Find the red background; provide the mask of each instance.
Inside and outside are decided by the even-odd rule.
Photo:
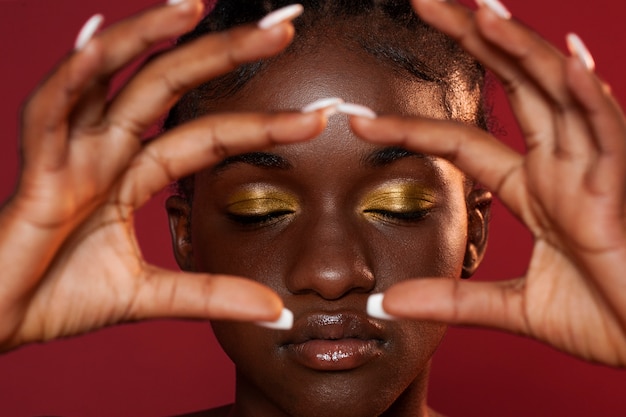
[[[23,348],[0,357],[0,416],[58,415],[71,416],[162,416],[216,406],[233,400],[233,367],[214,340],[208,323],[160,321],[111,328],[83,337]],[[451,330],[434,360],[429,401],[435,408],[452,416],[549,416],[626,416],[626,372],[587,364],[529,340],[492,331],[456,328]],[[110,23],[156,2],[150,0],[0,0],[0,76],[2,97],[0,101],[0,202],[9,196],[15,184],[18,166],[17,147],[19,108],[29,93],[60,57],[68,52],[81,25],[93,12],[102,12]],[[621,102],[626,103],[626,87],[624,51],[626,36],[623,26],[626,4],[623,0],[507,0],[507,5],[516,17],[532,26],[562,49],[566,32],[574,30],[585,40],[596,59],[599,73],[609,81]],[[531,245],[530,239],[522,227],[498,205],[493,219],[489,253],[477,279],[496,279],[523,275]],[[174,268],[163,207],[163,196],[159,196],[140,212],[137,228],[141,243],[148,260]],[[502,129],[498,136],[518,148],[521,140],[500,96],[497,103]]]

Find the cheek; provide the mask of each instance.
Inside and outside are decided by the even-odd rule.
[[[394,343],[397,343],[397,350],[403,359],[399,361],[405,365],[403,370],[396,370],[396,372],[406,372],[410,380],[410,375],[424,368],[425,366],[437,349],[443,338],[447,329],[446,325],[432,322],[410,321],[398,321],[398,332],[400,336],[394,339]]]
[[[435,276],[440,276],[458,278],[461,276],[462,268],[467,245],[467,220],[465,203],[454,209],[454,211],[440,227],[436,237],[437,245],[432,245],[438,247],[436,263],[438,266]]]
[[[417,227],[383,232],[378,230],[371,234],[368,239],[372,264],[375,268],[374,274],[378,278],[377,291],[381,291],[402,280],[421,277],[442,277],[457,278],[461,276],[467,241],[467,219],[463,211],[458,211],[457,208],[436,213]]]
[[[194,228],[197,230],[192,239],[192,243],[195,267],[198,271],[233,275],[250,278],[266,285],[276,291],[282,293],[284,275],[287,268],[292,262],[292,258],[297,257],[297,249],[294,245],[293,233],[243,233],[230,230],[222,230],[221,222],[213,223],[210,218],[199,219]]]
[[[258,326],[249,323],[229,321],[212,321],[211,323],[214,333],[220,344],[229,357],[240,367],[245,368],[252,366],[258,368],[263,368],[268,362],[268,356],[273,351],[272,348],[277,342],[272,338],[272,332]]]

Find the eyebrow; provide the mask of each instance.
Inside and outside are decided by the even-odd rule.
[[[413,152],[401,147],[394,146],[392,147],[386,147],[371,153],[362,158],[362,164],[372,167],[380,167],[388,165],[400,159],[411,157],[422,158],[429,158],[425,155],[420,153]]]
[[[223,160],[212,169],[212,174],[218,174],[235,164],[242,163],[262,168],[271,168],[285,170],[292,168],[292,165],[284,158],[275,154],[264,152],[250,152],[229,157]]]
[[[265,169],[272,169],[287,170],[293,168],[293,165],[286,159],[276,154],[264,152],[251,152],[228,157],[218,164],[212,170],[212,174],[218,174],[237,164],[242,163]],[[386,166],[400,159],[411,157],[422,158],[429,158],[426,155],[406,150],[405,148],[392,146],[377,150],[362,157],[361,162],[362,165],[374,168]]]

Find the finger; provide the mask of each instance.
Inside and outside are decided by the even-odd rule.
[[[29,99],[22,113],[22,151],[25,164],[38,166],[44,169],[53,169],[64,161],[69,133],[69,115],[76,110],[78,102],[86,95],[94,95],[93,89],[103,90],[102,81],[130,60],[149,47],[144,41],[152,39],[156,42],[181,33],[190,28],[195,18],[191,2],[189,1],[175,7],[162,7],[146,13],[105,31],[101,37],[83,39],[81,50],[75,51],[58,66],[39,87]],[[155,25],[147,23],[157,23],[162,20],[167,20],[169,24]],[[129,34],[130,30],[136,33],[134,37]],[[160,28],[162,36],[156,35]],[[148,33],[143,36],[138,33]]]
[[[249,25],[224,32],[210,35],[200,38],[159,57],[151,62],[129,82],[112,104],[108,116],[111,123],[137,136],[150,126],[180,98],[183,93],[219,75],[229,72],[245,62],[251,62],[274,55],[285,48],[292,38],[294,33],[293,25],[285,22],[267,29],[261,29],[254,25]]]
[[[425,279],[421,278],[402,282],[389,288],[385,293],[382,305],[386,313],[394,317],[436,321],[459,325],[467,325],[488,327],[531,336],[531,330],[524,307],[523,298],[524,279],[494,282],[474,282],[451,279]]]
[[[516,215],[521,216],[521,211],[526,205],[522,171],[523,157],[481,129],[455,122],[430,119],[392,116],[385,116],[372,119],[360,117],[351,117],[351,124],[353,131],[364,140],[378,144],[402,146],[411,151],[437,156],[447,159],[463,171],[498,195],[502,200]]]
[[[228,319],[246,321],[272,321],[279,318],[283,304],[279,296],[268,288],[250,279],[220,275],[196,274],[170,271],[150,266],[131,308],[129,308],[123,320],[137,320],[166,318]]]
[[[626,187],[624,183],[626,179],[626,122],[622,111],[619,105],[602,82],[575,56],[569,59],[567,67],[567,84],[578,103],[583,108],[599,150],[599,157],[590,173],[588,185],[594,193],[607,194],[618,192],[620,197],[619,201],[623,202]]]
[[[553,143],[548,137],[554,137],[554,152],[562,159],[566,158],[581,161],[587,161],[595,154],[597,149],[586,120],[583,116],[581,109],[571,93],[566,81],[566,59],[563,54],[543,38],[520,23],[512,20],[500,18],[487,7],[483,6],[474,15],[480,33],[488,42],[502,50],[511,57],[514,63],[522,68],[528,82],[537,86],[547,100],[548,108],[544,106],[545,115],[527,103],[528,95],[522,93],[524,86],[517,80],[504,80],[509,86],[511,102],[526,135],[534,135],[539,143]],[[553,119],[554,129],[547,129],[550,124],[548,117]]]
[[[193,28],[200,18],[204,9],[202,1],[194,0],[189,0],[173,5],[165,4],[155,7],[115,24],[98,34],[92,41],[102,51],[102,65],[99,72],[93,79],[89,89],[82,97],[72,116],[74,128],[93,125],[100,122],[106,105],[106,101],[109,91],[111,78],[119,71],[141,55],[147,52],[156,45],[181,35]]]
[[[311,113],[247,114],[222,114],[209,116],[184,124],[170,131],[151,143],[136,157],[124,178],[118,198],[124,203],[136,208],[142,205],[154,194],[173,181],[215,164],[230,155],[265,148],[274,145],[296,142],[310,139],[320,134],[326,126],[324,110]]]
[[[494,72],[503,84],[529,149],[541,146],[551,150],[558,145],[553,141],[557,136],[552,125],[555,109],[570,110],[572,101],[563,83],[563,57],[556,49],[522,25],[509,19],[503,19],[482,6],[475,14],[463,6],[450,2],[439,2],[427,0],[413,0],[414,7],[426,21],[454,38],[471,54]]]
[[[71,56],[63,62],[35,92],[30,98],[22,111],[21,124],[21,151],[25,169],[36,167],[43,170],[53,170],[57,168],[64,162],[66,155],[69,130],[68,119],[71,112],[79,99],[90,84],[90,80],[98,73],[102,57],[97,48],[88,45],[84,50]]]
[[[516,65],[520,67],[530,80],[540,87],[542,91],[556,103],[566,105],[572,101],[571,96],[565,84],[564,71],[565,57],[559,50],[536,33],[524,25],[512,19],[502,19],[485,6],[481,6],[474,15],[477,27],[480,34],[487,42],[505,53]]]
[[[425,0],[411,0],[416,11],[425,21],[453,38],[467,51],[492,71],[501,81],[509,97],[513,109],[519,121],[520,128],[529,148],[533,148],[541,144],[537,139],[537,133],[530,121],[548,126],[552,120],[545,103],[545,99],[538,88],[533,85],[527,78],[520,67],[503,51],[486,41],[480,32],[473,12],[461,5],[451,2],[444,2]],[[537,113],[537,117],[533,118],[526,109],[534,109]],[[548,133],[545,137],[552,137]],[[547,111],[538,111],[544,109]]]
[[[102,45],[106,58],[105,62],[102,68],[102,76],[113,74],[153,46],[159,43],[181,35],[192,29],[197,23],[201,16],[204,9],[203,2],[198,0],[188,0],[172,5],[165,4],[148,10],[113,25],[102,32],[95,38]]]
[[[472,12],[464,6],[453,2],[437,2],[429,0],[413,0],[413,5],[423,19],[456,40],[471,54],[491,69],[513,90],[517,90],[518,86],[525,85],[527,76],[552,98],[558,101],[568,99],[568,93],[563,84],[563,55],[554,47],[528,28],[511,18],[499,16],[486,6],[481,6],[476,12]]]

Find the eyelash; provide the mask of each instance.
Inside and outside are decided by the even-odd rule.
[[[364,213],[370,213],[387,221],[395,222],[408,223],[416,223],[422,220],[431,212],[430,208],[426,209],[418,210],[406,212],[398,212],[386,210],[378,209],[365,210]]]
[[[242,215],[230,213],[227,215],[230,220],[242,226],[247,227],[258,227],[268,225],[279,221],[281,217],[294,213],[293,211],[285,210],[281,210],[259,215]]]
[[[253,214],[247,215],[228,213],[227,215],[230,220],[244,227],[261,227],[275,223],[283,217],[294,213],[294,211],[286,210],[279,210],[261,214]],[[367,209],[362,212],[369,213],[385,221],[399,223],[417,223],[424,219],[431,211],[431,208],[404,212],[379,209]]]

